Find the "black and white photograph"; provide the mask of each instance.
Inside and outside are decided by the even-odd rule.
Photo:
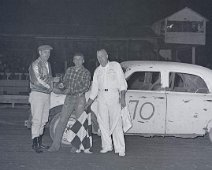
[[[0,170],[212,170],[212,22],[212,0],[0,0]]]

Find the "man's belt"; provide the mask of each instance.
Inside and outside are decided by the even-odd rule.
[[[112,88],[108,89],[99,89],[100,92],[107,92],[114,91],[118,91],[118,89],[116,88]]]
[[[85,95],[85,93],[79,93],[72,95],[75,96],[79,97],[83,95]]]

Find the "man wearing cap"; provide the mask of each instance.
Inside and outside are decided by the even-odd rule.
[[[53,78],[52,76],[50,64],[49,64],[48,60],[50,56],[50,52],[53,48],[51,46],[47,45],[42,45],[38,47],[38,49],[39,57],[30,65],[29,69],[30,83],[30,87],[31,91],[29,96],[29,100],[31,107],[32,120],[31,133],[32,138],[33,142],[32,147],[35,151],[35,152],[39,153],[43,152],[42,149],[46,149],[49,147],[42,145],[42,137],[45,125],[48,120],[49,112],[49,110],[50,94],[53,88],[53,81],[58,81],[57,78]]]
[[[97,97],[97,102],[98,106],[97,117],[101,133],[102,147],[101,153],[107,153],[108,151],[112,151],[112,139],[113,141],[115,152],[119,154],[119,156],[125,156],[125,146],[124,135],[122,127],[121,114],[121,109],[126,106],[125,99],[125,93],[127,89],[127,84],[121,67],[119,63],[115,62],[108,62],[108,55],[105,49],[97,50],[97,58],[100,65],[94,72],[93,81],[91,89],[90,98],[86,104],[85,109],[89,107],[95,98]],[[113,136],[111,140],[111,135]]]

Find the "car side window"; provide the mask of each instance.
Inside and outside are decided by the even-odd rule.
[[[171,91],[180,92],[200,93],[208,93],[209,91],[207,86],[204,80],[200,77],[196,75],[188,74],[184,73],[172,72],[169,75],[169,88]]]
[[[160,90],[161,88],[161,83],[160,72],[148,72],[143,71],[139,72],[134,72],[127,80],[128,86],[128,90]]]

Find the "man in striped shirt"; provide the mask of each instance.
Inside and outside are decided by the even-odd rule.
[[[53,48],[51,46],[47,45],[42,45],[38,47],[38,49],[39,57],[31,64],[29,68],[30,82],[30,87],[31,91],[29,97],[29,101],[31,106],[32,122],[31,132],[33,143],[32,148],[38,153],[44,152],[42,150],[42,149],[46,149],[49,147],[42,145],[42,138],[45,125],[48,120],[49,114],[49,110],[50,94],[53,88],[53,82],[55,82],[59,81],[59,78],[53,78],[51,72],[51,68],[50,64],[48,60],[50,56],[50,52]]]

